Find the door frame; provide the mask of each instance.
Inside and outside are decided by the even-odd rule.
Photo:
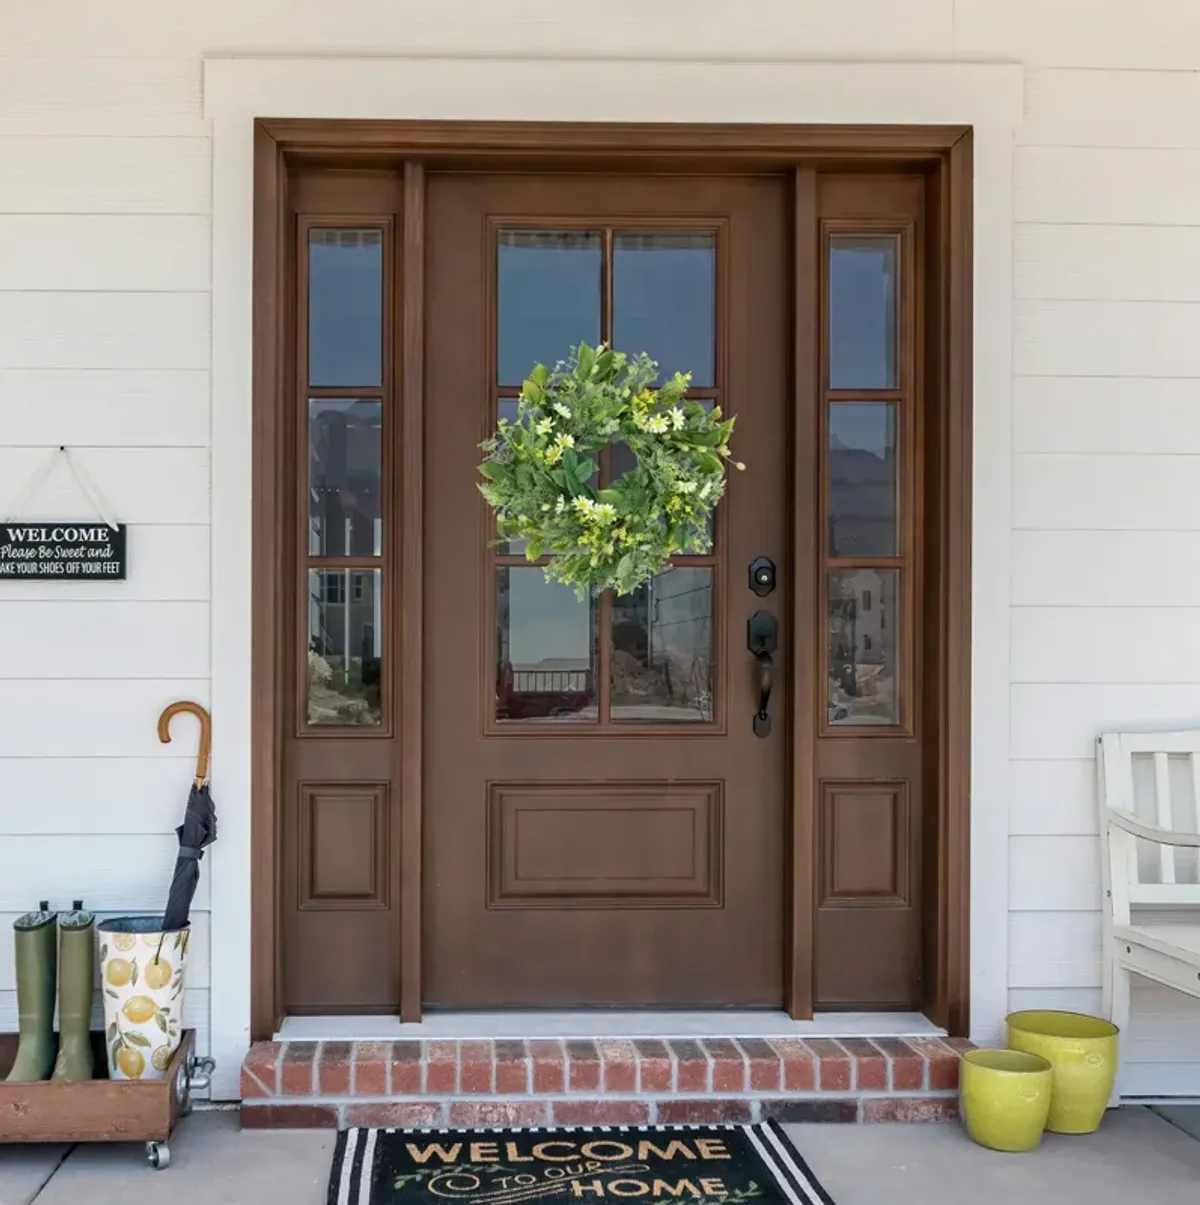
[[[401,121],[261,119],[254,124],[251,647],[251,1032],[254,1039],[270,1038],[281,1021],[280,861],[279,840],[283,726],[293,713],[282,686],[287,651],[275,618],[287,603],[282,541],[287,505],[272,488],[291,449],[281,438],[286,397],[287,312],[283,304],[288,263],[287,176],[290,165],[403,167],[401,358],[401,551],[399,607],[406,636],[399,665],[401,882],[401,1019],[420,1018],[422,747],[423,257],[425,169],[686,171],[791,173],[794,183],[796,234],[793,252],[797,302],[818,274],[817,171],[824,167],[901,168],[926,172],[929,187],[926,403],[939,420],[927,444],[927,470],[937,502],[927,534],[937,570],[925,582],[928,781],[925,902],[926,1014],[952,1034],[966,1036],[969,1027],[971,656],[973,134],[970,127]],[[797,640],[793,682],[788,841],[790,867],[814,866],[816,783],[807,771],[817,730],[815,692],[798,686],[813,679],[812,642]],[[795,1017],[811,1016],[814,906],[812,879],[792,874],[787,882],[786,1008]],[[793,364],[818,363],[820,341],[816,304],[795,305]],[[800,494],[803,466],[815,460],[817,430],[795,429],[793,498]],[[802,414],[816,407],[816,374],[794,372],[795,409]],[[793,556],[797,565],[816,562],[815,533],[793,523]],[[795,632],[816,631],[813,602],[796,592],[791,619]]]

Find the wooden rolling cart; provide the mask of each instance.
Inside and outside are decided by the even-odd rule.
[[[195,1056],[195,1030],[186,1030],[162,1080],[120,1081],[101,1078],[74,1084],[43,1082],[9,1084],[3,1081],[14,1060],[18,1043],[16,1035],[0,1035],[0,1143],[68,1143],[143,1142],[149,1167],[163,1171],[170,1163],[169,1141],[179,1120],[192,1110],[192,1092],[208,1088],[215,1064],[212,1058]],[[103,1075],[106,1064],[102,1032],[94,1035],[97,1073]]]

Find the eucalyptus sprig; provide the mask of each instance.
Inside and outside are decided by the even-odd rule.
[[[657,387],[658,365],[644,353],[633,355],[582,343],[552,370],[538,363],[523,384],[515,421],[501,420],[496,434],[480,446],[485,452],[480,489],[495,512],[499,542],[526,540],[525,556],[533,562],[547,555],[546,578],[573,586],[580,597],[609,588],[626,595],[667,567],[672,556],[710,551],[709,523],[714,508],[725,492],[727,463],[732,463],[729,442],[735,420],[686,396],[691,374],[678,373]],[[606,444],[627,444],[635,465],[604,487],[599,487],[599,456]]]

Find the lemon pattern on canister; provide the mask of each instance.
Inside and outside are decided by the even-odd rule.
[[[101,975],[105,1006],[106,1044],[111,1078],[117,1079],[162,1079],[181,1038],[184,994],[184,975],[189,933],[182,931],[170,933],[100,933]]]

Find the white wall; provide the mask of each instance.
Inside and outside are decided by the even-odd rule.
[[[217,53],[527,56],[550,59],[1007,60],[1026,64],[1027,117],[1015,150],[1014,405],[1010,472],[981,452],[979,482],[1004,513],[1011,487],[1011,698],[995,692],[975,721],[1011,759],[1009,1002],[1094,1007],[1099,987],[1098,878],[1090,741],[1101,728],[1200,721],[1200,620],[1200,397],[1200,75],[1200,9],[1190,0],[1145,0],[1097,18],[1094,0],[860,0],[693,0],[612,0],[601,23],[580,0],[461,0],[435,5],[407,0],[219,0],[177,6],[154,0],[43,0],[0,19],[0,508],[53,444],[68,442],[130,530],[132,579],[119,585],[5,585],[0,599],[0,834],[0,927],[42,897],[120,910],[155,906],[170,870],[170,838],[190,779],[184,746],[158,746],[153,727],[160,707],[180,696],[208,700],[211,655],[209,546],[211,133],[201,106],[202,55]],[[1130,1091],[1200,1091],[1200,1008],[1150,991],[1136,994]],[[60,476],[43,499],[46,518],[82,510]],[[204,869],[236,879],[246,851],[218,845]],[[191,1008],[202,1028],[207,1014],[207,959],[195,959]],[[0,1029],[13,1008],[10,961],[0,936]],[[1139,653],[1155,632],[1178,653],[1168,661]],[[223,1015],[220,1047],[237,1049],[240,1023]],[[246,799],[218,793],[218,806],[240,821]],[[1000,619],[977,633],[977,658],[986,656]],[[1003,615],[1003,598],[978,598],[979,615]],[[637,88],[612,101],[638,117]],[[979,906],[1005,908],[1003,888]]]
[[[1026,123],[1019,133],[1015,164],[1013,508],[1012,581],[1012,744],[1010,878],[1010,1001],[1014,1007],[1049,1006],[1095,1011],[1100,1003],[1100,890],[1093,740],[1100,730],[1200,724],[1200,74],[1177,71],[1039,69],[1028,74]],[[1124,1088],[1129,1094],[1200,1094],[1200,1002],[1136,980]],[[1145,46],[1147,11],[1141,10],[1124,64],[1113,47],[1052,51],[1064,63],[1095,61],[1107,67],[1184,66],[1165,43]],[[1173,27],[1200,61],[1200,21],[1180,2]]]

